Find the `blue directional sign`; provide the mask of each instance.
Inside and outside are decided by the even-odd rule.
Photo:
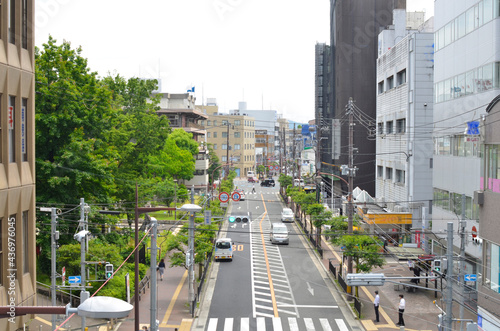
[[[477,274],[467,274],[464,276],[464,280],[467,281],[477,281]]]
[[[69,276],[68,278],[68,282],[71,284],[80,284],[81,282],[81,276]]]

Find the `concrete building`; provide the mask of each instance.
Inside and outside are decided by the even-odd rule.
[[[239,102],[239,106],[237,110],[231,110],[230,115],[245,115],[254,118],[255,130],[260,132],[259,135],[259,144],[256,140],[256,147],[255,149],[257,165],[262,164],[268,164],[263,161],[277,162],[279,161],[279,131],[278,114],[276,110],[248,110],[247,107],[246,102]],[[261,136],[263,135],[268,137]]]
[[[377,125],[376,142],[376,190],[375,197],[379,204],[392,212],[406,212],[413,215],[411,222],[407,222],[379,225],[386,231],[401,233],[400,238],[393,238],[398,242],[414,242],[420,247],[425,238],[421,235],[423,218],[429,220],[429,212],[433,197],[431,159],[432,161],[433,89],[433,65],[434,39],[432,18],[420,27],[412,27],[404,9],[397,9],[393,11],[394,24],[379,34],[377,68],[377,110],[376,121]],[[412,13],[413,18],[418,15],[423,18],[425,13]]]
[[[207,120],[205,126],[207,130],[207,143],[211,144],[221,164],[231,163],[231,169],[234,169],[238,177],[246,177],[247,171],[255,171],[255,164],[256,160],[255,151],[255,123],[254,118],[244,115],[234,115],[218,113],[218,107],[214,104],[209,106],[198,106],[203,110],[207,110]],[[225,174],[226,168],[222,167],[221,174]]]
[[[491,244],[499,242],[491,228],[496,225],[496,217],[487,210],[480,212],[483,217],[479,218],[478,200],[474,198],[474,192],[480,190],[482,171],[481,166],[482,148],[479,134],[483,134],[480,124],[489,104],[499,94],[500,58],[500,19],[499,14],[500,0],[470,0],[466,1],[436,0],[435,4],[434,107],[434,132],[433,178],[434,200],[432,230],[439,237],[447,237],[443,232],[449,222],[454,222],[454,229],[459,229],[459,220],[465,220],[465,231],[469,238],[473,231],[488,235],[492,240]],[[494,247],[487,244],[468,240],[465,246],[465,269],[460,270],[466,274],[478,274],[478,281],[471,284],[474,289],[479,283],[478,314],[484,316],[482,328],[486,330],[498,330],[499,318],[498,303],[493,310],[492,305],[479,295],[483,293],[498,292],[498,285],[494,281],[494,266],[498,266],[498,255],[496,261],[483,260],[488,249]],[[442,254],[445,241],[437,239],[432,242],[433,252],[438,255]],[[467,295],[467,304],[475,306],[474,293]],[[454,239],[455,246],[460,247],[460,238],[456,235]],[[492,314],[496,322],[485,315]],[[488,144],[499,143],[494,140],[489,140]],[[490,265],[492,269],[486,269],[483,264]]]
[[[35,198],[35,89],[34,22],[34,1],[3,1],[0,10],[0,189],[0,305],[5,306],[13,302],[17,305],[28,306],[36,306],[36,283]],[[0,330],[21,330],[33,315],[12,318],[11,322],[6,318],[0,319]]]
[[[481,180],[481,190],[475,193],[475,201],[479,207],[479,217],[481,226],[478,234],[476,227],[471,234],[473,245],[482,246],[482,259],[483,263],[478,270],[483,276],[478,288],[478,313],[481,317],[483,330],[500,330],[500,311],[499,307],[500,297],[500,244],[498,238],[500,238],[500,228],[497,221],[500,210],[500,174],[498,170],[500,166],[500,94],[486,108],[487,114],[482,124],[484,131],[484,156],[482,165],[483,173]]]
[[[376,116],[376,67],[378,34],[383,27],[392,24],[393,8],[406,9],[406,0],[359,0],[345,1],[331,0],[330,20],[331,28],[331,68],[332,76],[329,78],[332,84],[329,97],[331,106],[330,113],[325,114],[324,118],[338,120],[331,125],[334,130],[340,130],[337,135],[332,134],[325,136],[333,141],[327,145],[332,146],[331,157],[322,161],[338,165],[347,165],[349,160],[349,152],[350,148],[356,148],[355,166],[359,169],[354,179],[354,187],[358,186],[373,196],[375,192],[375,139],[368,139],[369,134],[367,129],[358,124],[354,130],[353,147],[349,142],[349,124],[346,120],[346,107],[351,97],[361,117],[374,120]],[[345,186],[342,191],[348,191]],[[319,123],[320,131],[323,126]]]
[[[199,152],[196,157],[194,177],[191,180],[182,182],[189,188],[194,185],[195,190],[206,191],[208,183],[209,154],[206,144],[206,128],[200,123],[208,118],[208,116],[195,107],[195,97],[188,93],[177,94],[165,93],[161,93],[160,107],[161,109],[157,111],[158,115],[168,116],[169,121],[172,129],[180,128],[193,135],[193,139],[199,143]]]

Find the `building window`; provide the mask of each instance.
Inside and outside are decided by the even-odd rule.
[[[228,133],[225,131],[223,131],[222,134],[222,138],[227,138],[228,137]]]
[[[9,36],[9,43],[15,44],[16,40],[16,33],[15,29],[16,21],[15,23],[16,13],[16,9],[15,11],[16,4],[16,0],[10,0],[9,9],[9,18],[8,22]]]
[[[9,140],[9,162],[13,163],[14,162],[16,157],[15,150],[15,142],[16,134],[15,129],[16,125],[15,106],[15,96],[9,96],[9,101],[8,116],[7,121],[8,121],[7,125],[9,130],[8,134]]]
[[[235,144],[234,146],[234,150],[240,150],[241,149],[241,145],[239,144]]]
[[[28,30],[27,25],[28,27],[28,0],[22,0],[22,48],[27,49],[28,43],[28,38],[27,33],[28,35]]]
[[[213,149],[216,150],[217,150],[217,144],[213,144]]]
[[[404,170],[400,170],[396,169],[396,183],[404,184],[405,182],[405,172]]]
[[[213,132],[213,138],[217,138],[217,132]]]
[[[382,81],[378,83],[378,94],[382,94],[384,91],[384,81]]]
[[[241,121],[239,120],[235,120],[234,123],[235,126],[240,126],[241,125]]]
[[[235,133],[234,131],[234,138],[240,138],[241,134],[241,133],[236,131]]]
[[[211,132],[207,132],[207,138],[211,138]]]
[[[28,161],[27,144],[26,131],[27,133],[27,122],[26,118],[27,112],[27,99],[23,97],[22,101],[21,114],[21,154],[23,163]]]
[[[378,122],[377,129],[378,134],[382,134],[384,133],[383,124],[381,121],[379,124]]]
[[[227,150],[228,149],[228,145],[226,144],[222,144],[222,150]]]
[[[29,251],[29,224],[28,211],[24,211],[22,215],[23,235],[23,273],[27,273],[30,271],[29,268],[29,256],[31,255]]]
[[[388,167],[386,169],[386,178],[384,179],[388,180],[392,180],[392,177],[393,169]]]
[[[222,124],[223,126],[227,126],[228,124],[228,120],[222,120]]]
[[[212,124],[212,121],[211,120],[207,120],[207,125],[209,128]]]
[[[387,121],[386,124],[386,133],[389,134],[395,133],[393,131],[393,121]]]
[[[213,120],[213,125],[214,127],[217,126],[217,120]]]
[[[405,133],[406,127],[406,120],[404,119],[400,119],[396,121],[396,133]]]
[[[398,86],[403,84],[406,83],[406,69],[403,69],[397,73],[397,84]]]
[[[386,90],[390,90],[390,89],[394,88],[394,76],[391,76],[387,78],[387,83]]]
[[[383,166],[377,166],[377,177],[382,178],[383,178]]]

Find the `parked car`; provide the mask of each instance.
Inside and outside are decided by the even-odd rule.
[[[248,182],[255,183],[259,182],[258,181],[257,177],[253,176],[252,177],[248,177]]]
[[[294,220],[294,215],[293,211],[289,208],[284,208],[281,214],[281,221],[284,222],[293,222]]]
[[[245,192],[241,189],[236,189],[235,192],[238,192],[240,195],[240,201],[244,201],[245,199]]]
[[[260,186],[271,187],[271,186],[273,187],[275,186],[275,182],[274,179],[265,179],[262,181],[261,182]]]

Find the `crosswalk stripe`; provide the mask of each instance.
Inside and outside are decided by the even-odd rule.
[[[338,327],[339,327],[340,331],[348,331],[348,329],[343,319],[335,319],[336,322]]]
[[[232,331],[233,329],[233,325],[234,319],[232,318],[226,318],[224,327],[224,331]]]
[[[210,318],[209,323],[207,330],[208,331],[216,331],[218,319],[216,318]]]
[[[290,328],[290,331],[299,331],[297,319],[295,318],[289,317],[288,320]]]
[[[241,318],[241,320],[240,331],[247,331],[251,330],[249,328],[249,318]]]
[[[265,318],[263,317],[257,317],[257,331],[265,331],[266,329],[265,322]]]
[[[315,330],[313,320],[310,318],[304,318],[304,321],[306,328],[307,331],[313,331]]]
[[[320,323],[323,329],[323,331],[332,331],[332,329],[330,325],[329,324],[328,320],[324,318],[320,318]]]
[[[273,320],[273,331],[283,331],[282,325],[281,323],[281,319],[278,317],[273,317],[272,322]]]

